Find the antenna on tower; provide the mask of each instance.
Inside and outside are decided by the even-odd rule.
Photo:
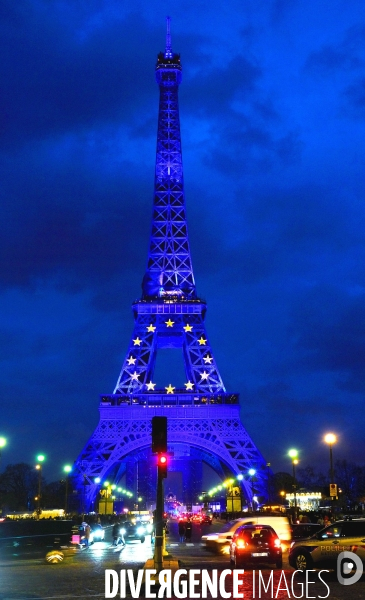
[[[171,38],[170,27],[171,17],[167,16],[166,19],[167,30],[166,35],[166,41],[165,58],[172,58],[173,54],[172,55]]]

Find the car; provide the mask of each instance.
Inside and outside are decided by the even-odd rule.
[[[194,514],[191,519],[192,522],[199,524],[202,522],[202,517],[201,515],[197,513],[198,514]]]
[[[0,557],[17,558],[24,555],[34,556],[37,554],[43,556],[50,550],[68,547],[70,543],[71,532],[74,524],[71,520],[54,520],[42,519],[38,520],[28,519],[13,519],[0,521]]]
[[[241,524],[252,525],[265,525],[272,527],[278,536],[280,538],[283,550],[289,549],[290,543],[292,538],[291,533],[291,526],[288,517],[283,515],[271,516],[273,515],[266,515],[263,513],[257,513],[247,517],[242,518]]]
[[[244,525],[236,529],[230,544],[230,564],[236,567],[244,567],[248,563],[262,563],[275,564],[277,568],[282,568],[282,553],[281,542],[278,536],[272,527],[265,525]]]
[[[105,537],[105,531],[101,524],[91,524],[91,533],[90,537],[91,537],[93,542],[99,541],[103,541]]]
[[[204,514],[203,516],[202,514],[201,523],[204,524],[211,524],[212,522],[212,516],[209,514]]]
[[[304,571],[317,568],[336,568],[337,556],[344,551],[353,551],[356,547],[356,553],[365,564],[365,519],[357,519],[355,520],[340,520],[331,525],[324,528],[309,538],[293,541],[289,551],[289,563],[293,568]]]
[[[325,527],[318,523],[296,523],[290,525],[291,529],[291,536],[292,540],[304,539],[310,537]]]
[[[140,540],[141,543],[144,543],[146,536],[152,533],[152,527],[151,523],[139,521],[134,522],[128,521],[121,524],[121,528],[120,531],[124,541],[126,542],[134,540]]]
[[[237,528],[243,524],[242,519],[237,519],[232,521],[228,521],[222,528],[220,532],[207,534],[202,536],[201,539],[202,544],[208,549],[212,550],[218,553],[229,554],[229,545]]]

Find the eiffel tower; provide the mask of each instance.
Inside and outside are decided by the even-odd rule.
[[[255,492],[266,496],[266,480],[268,472],[266,463],[240,421],[239,394],[226,392],[204,324],[207,304],[197,295],[191,260],[186,217],[178,97],[178,91],[182,78],[180,56],[171,50],[170,20],[168,16],[165,51],[158,54],[155,74],[160,91],[152,227],[146,272],[143,278],[141,298],[133,304],[134,328],[128,350],[113,394],[102,395],[100,399],[100,421],[75,463],[79,476],[79,486],[87,508],[92,507],[101,482],[107,480],[119,485],[123,478],[126,487],[149,502],[155,499],[155,461],[151,452],[151,420],[153,416],[166,416],[168,421],[168,440],[170,456],[169,470],[180,473],[183,501],[194,502],[202,491],[203,463],[207,464],[222,478],[231,475],[243,474],[242,491],[248,502],[252,497],[252,481],[246,475],[249,468],[256,469]],[[185,369],[186,381],[183,388],[174,386],[174,371],[165,387],[157,388],[154,377],[157,353],[161,349],[180,349]]]

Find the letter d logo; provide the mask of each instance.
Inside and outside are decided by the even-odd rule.
[[[363,573],[363,565],[362,561],[359,556],[352,552],[348,551],[344,551],[338,555],[337,564],[337,576],[338,580],[341,585],[351,585],[357,582],[361,577]],[[351,576],[347,577],[351,573],[356,565],[356,572]]]

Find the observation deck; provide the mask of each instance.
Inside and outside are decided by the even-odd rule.
[[[168,394],[161,391],[155,391],[144,394],[140,393],[136,394],[113,394],[100,396],[100,406],[130,406],[135,405],[149,407],[166,407],[179,406],[183,407],[190,406],[203,406],[214,405],[215,407],[221,405],[239,405],[239,394],[233,393],[206,394],[198,393],[194,393],[188,394],[185,390],[181,389],[172,394]]]

